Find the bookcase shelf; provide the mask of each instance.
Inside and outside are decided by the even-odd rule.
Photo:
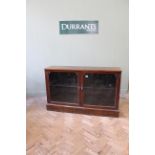
[[[56,111],[69,112],[86,114],[95,115],[112,116],[119,117],[119,100],[120,86],[121,72],[120,68],[88,67],[46,67],[45,70],[46,85],[47,99],[47,110],[52,110]]]

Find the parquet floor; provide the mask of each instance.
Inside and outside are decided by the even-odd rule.
[[[120,108],[121,112],[119,118],[104,117],[96,116],[91,116],[78,114],[64,113],[50,111],[46,111],[45,104],[46,106],[46,97],[37,97],[35,98],[31,98],[27,99],[27,155],[128,155],[128,101],[124,99],[121,99]]]

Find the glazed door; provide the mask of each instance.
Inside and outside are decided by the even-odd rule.
[[[50,84],[49,82],[50,90],[50,101],[54,103],[63,104],[78,104],[79,102],[79,74],[75,72],[50,72],[49,77]]]
[[[83,79],[82,84],[82,89],[81,93],[82,93],[81,97],[83,106],[106,107],[114,107],[116,102],[116,78],[114,74],[100,73],[84,73],[82,76]]]

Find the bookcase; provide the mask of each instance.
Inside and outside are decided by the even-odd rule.
[[[47,110],[66,112],[79,113],[93,115],[107,116],[111,116],[118,117],[119,115],[119,101],[120,85],[121,73],[121,69],[117,67],[69,67],[53,66],[45,68],[46,89],[47,97]]]

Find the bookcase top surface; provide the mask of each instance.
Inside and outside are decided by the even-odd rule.
[[[46,67],[45,70],[67,70],[82,71],[106,71],[117,72],[121,72],[121,68],[119,67],[90,67],[84,66],[86,67],[82,66],[48,66],[50,67]]]

